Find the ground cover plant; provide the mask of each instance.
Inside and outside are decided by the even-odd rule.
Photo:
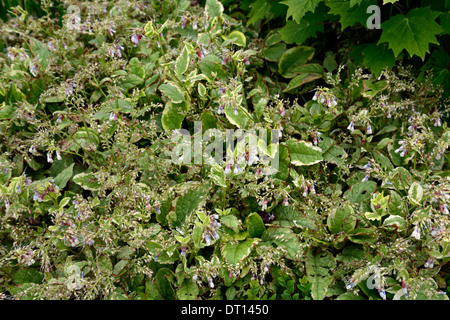
[[[42,2],[37,12],[27,11],[24,4],[10,7],[0,26],[0,222],[0,296],[7,299],[147,299],[310,300],[448,299],[450,276],[449,191],[449,54],[444,44],[450,31],[448,23],[450,5],[449,1],[380,1],[381,29],[369,28],[367,8],[377,1],[217,1],[143,1]],[[403,32],[402,43],[395,39],[394,32]],[[415,28],[426,21],[427,28]]]

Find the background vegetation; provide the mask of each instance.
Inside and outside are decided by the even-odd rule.
[[[0,291],[3,298],[35,299],[449,299],[449,155],[450,133],[448,128],[449,64],[449,1],[380,1],[382,29],[367,29],[367,7],[378,2],[370,0],[328,1],[217,1],[116,1],[17,3],[1,1],[2,8],[9,8],[0,25],[0,198]],[[212,128],[220,136],[228,129],[275,129],[281,144],[258,144],[258,154],[280,158],[280,170],[274,174],[262,174],[269,165],[260,157],[249,162],[249,151],[236,136],[235,157],[219,164],[188,165],[171,161],[176,142],[172,130],[184,128],[194,137],[194,121],[201,121],[204,132]],[[211,144],[203,141],[203,150]]]

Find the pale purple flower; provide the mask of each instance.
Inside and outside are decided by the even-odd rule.
[[[315,101],[320,97],[320,95],[319,91],[316,91],[314,96],[313,96],[312,100]]]
[[[424,267],[429,268],[433,268],[434,266],[434,259],[432,258],[428,258],[428,259],[424,265]]]
[[[369,124],[366,129],[367,134],[372,134],[372,128],[370,124]]]
[[[353,131],[354,131],[355,127],[354,129],[354,123],[352,120],[347,128],[348,130]]]
[[[245,65],[249,65],[250,64],[250,60],[248,58],[244,58],[243,62],[244,62]]]
[[[112,26],[109,26],[107,30],[110,36],[113,36],[116,32]]]
[[[368,181],[368,180],[370,176],[369,174],[366,174],[364,178],[363,178],[361,182],[365,182]]]
[[[264,209],[267,209],[268,200],[263,200],[259,202],[260,207],[261,205],[261,210],[264,211],[266,210]]]
[[[231,169],[231,165],[229,162],[226,166],[225,171],[224,169],[225,174],[229,174],[233,171]]]
[[[411,235],[412,237],[418,240],[420,240],[420,228],[416,225],[413,230],[412,234]]]
[[[447,215],[449,214],[449,209],[448,211],[447,204],[445,203],[441,203],[440,206],[440,212]]]
[[[441,120],[439,117],[438,118],[434,120],[434,126],[436,127],[437,126],[441,126],[442,125]]]
[[[210,288],[214,288],[214,283],[212,279],[213,278],[209,278],[208,280]]]
[[[217,113],[220,114],[224,114],[225,113],[224,108],[225,107],[221,104],[220,103],[218,109]]]
[[[234,109],[234,115],[238,115],[237,107],[235,104]]]
[[[205,57],[204,51],[202,50],[200,50],[196,52],[199,58],[202,59]]]
[[[41,72],[39,72],[37,64],[33,63],[30,67],[30,72],[34,77],[38,77],[36,76]]]
[[[109,118],[110,121],[116,120],[118,119],[118,115],[117,113],[111,112]]]
[[[206,244],[209,245],[211,244],[211,238],[209,234],[210,233],[205,233],[205,236],[204,236]]]
[[[193,30],[197,30],[198,28],[197,23],[198,22],[194,21],[192,26]]]
[[[131,38],[131,40],[135,47],[138,44],[141,38],[141,35],[139,35],[135,33],[134,33]]]
[[[235,174],[239,174],[243,171],[242,170],[238,164],[236,163],[234,166],[234,172]]]
[[[378,292],[380,296],[383,300],[386,300],[386,294],[384,289],[382,288],[377,290],[379,291]]]
[[[62,160],[62,158],[60,152],[61,151],[56,151],[56,154],[57,160]]]
[[[47,162],[49,163],[53,163],[52,153],[51,155],[51,153],[47,153]]]

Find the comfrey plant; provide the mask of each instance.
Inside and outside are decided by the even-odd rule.
[[[2,152],[0,159],[0,293],[18,299],[426,299],[445,299],[449,252],[449,158],[448,102],[441,98],[442,91],[428,80],[418,82],[407,67],[398,66],[394,72],[383,71],[380,79],[359,69],[349,70],[343,67],[305,82],[323,79],[312,91],[293,97],[294,88],[270,77],[272,72],[293,76],[298,72],[283,59],[277,72],[264,66],[270,61],[257,34],[226,14],[220,1],[207,0],[204,7],[185,1],[125,1],[112,4],[99,1],[82,3],[68,11],[61,28],[47,18],[19,17],[8,20],[0,29],[5,46],[0,63],[0,137]],[[312,50],[301,45],[288,53],[309,54],[304,63],[311,69]]]

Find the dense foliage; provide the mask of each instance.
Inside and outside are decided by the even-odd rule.
[[[382,1],[382,29],[367,30],[367,6],[377,1],[228,1],[208,0],[201,4],[185,0],[155,1],[63,2],[65,16],[53,17],[50,2],[39,19],[18,6],[10,11],[10,17],[0,25],[0,148],[0,293],[3,298],[34,299],[449,299],[450,220],[449,216],[450,168],[448,113],[449,57],[441,43],[448,37],[449,1],[437,4],[426,1],[414,8],[408,1]],[[219,164],[203,155],[230,132],[234,145]],[[257,136],[256,151],[246,145],[241,132],[263,130],[268,136]],[[406,29],[403,43],[393,38],[402,25],[426,22],[427,27]],[[189,155],[179,158],[180,135],[184,131]],[[267,170],[276,158],[279,171]]]

